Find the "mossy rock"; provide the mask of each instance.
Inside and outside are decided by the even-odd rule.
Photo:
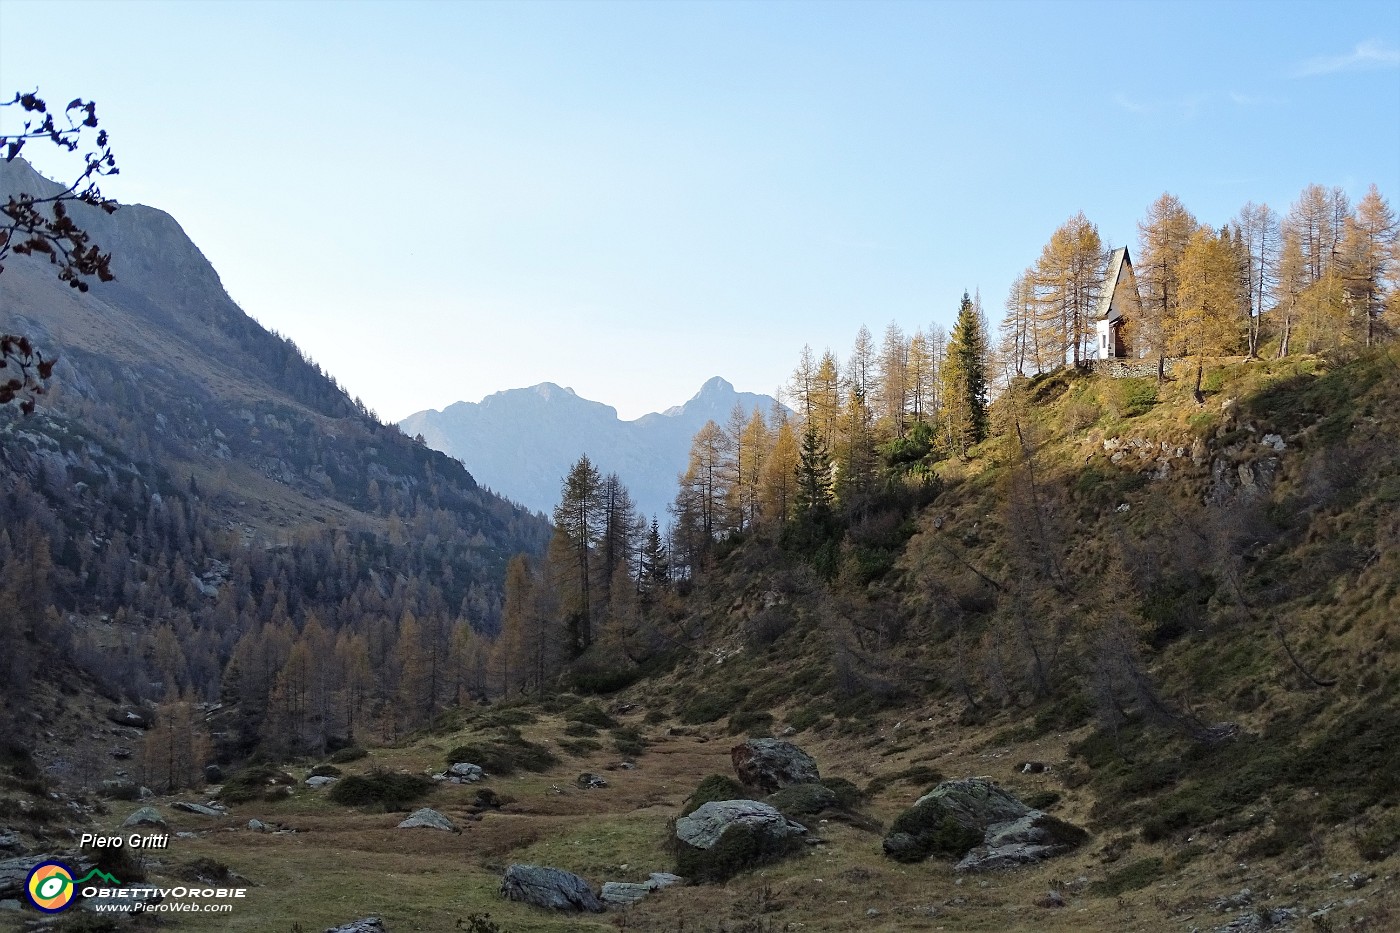
[[[355,746],[351,746],[337,751],[332,754],[329,761],[335,764],[341,764],[350,763],[364,758],[368,756],[368,751],[361,747]]]
[[[745,733],[751,736],[770,736],[774,717],[769,711],[742,711],[731,714],[728,719],[728,734],[733,735]]]
[[[935,854],[957,860],[983,841],[983,832],[963,825],[955,816],[947,813],[934,801],[912,807],[896,818],[883,844],[883,851],[886,856],[900,862],[919,862]]]
[[[572,723],[580,723],[599,728],[613,728],[618,725],[617,721],[598,705],[591,703],[581,703],[565,712],[565,719]]]
[[[839,806],[837,794],[829,788],[821,784],[802,784],[784,788],[766,798],[766,802],[784,814],[790,816],[808,816]]]
[[[747,798],[746,789],[734,779],[724,775],[713,774],[703,779],[687,800],[681,812],[681,816],[688,816],[705,803],[716,801]]]
[[[993,824],[1017,820],[1031,813],[1031,809],[1010,794],[986,779],[972,778],[942,782],[896,818],[885,841],[884,850],[887,857],[906,862],[919,861],[932,855],[958,859],[983,842],[985,831]]]
[[[558,758],[544,747],[523,739],[518,731],[512,728],[506,728],[495,738],[466,744],[452,749],[446,757],[448,765],[459,762],[475,763],[492,775],[509,775],[521,770],[541,773],[558,764]]]
[[[738,874],[779,860],[800,851],[803,846],[799,839],[788,840],[776,845],[760,832],[748,826],[736,825],[727,830],[716,844],[708,851],[681,844],[678,848],[675,873],[696,883],[723,883]]]
[[[426,795],[434,787],[433,780],[421,775],[378,771],[363,775],[352,775],[336,782],[327,795],[332,802],[347,806],[382,806],[386,811],[402,808]]]

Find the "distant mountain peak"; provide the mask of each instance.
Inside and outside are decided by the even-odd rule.
[[[707,420],[723,421],[737,403],[747,412],[759,408],[766,416],[776,403],[767,396],[738,392],[726,378],[711,377],[687,403],[629,421],[620,420],[614,407],[579,396],[575,390],[549,382],[493,393],[478,403],[457,402],[440,411],[419,411],[399,423],[408,435],[422,434],[428,445],[463,460],[480,482],[533,509],[549,512],[558,498],[560,485],[570,466],[585,452],[603,472],[617,472],[644,513],[662,515],[675,493],[677,473],[685,469],[692,437]]]

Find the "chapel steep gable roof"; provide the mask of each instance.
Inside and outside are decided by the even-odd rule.
[[[1111,252],[1098,308],[1097,319],[1103,320],[1108,318],[1113,307],[1113,302],[1120,286],[1125,284],[1132,294],[1134,310],[1139,306],[1136,281],[1127,247],[1120,247]],[[1120,307],[1120,314],[1125,309]]]

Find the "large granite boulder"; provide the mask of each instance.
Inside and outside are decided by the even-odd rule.
[[[900,862],[918,862],[934,854],[959,860],[957,870],[976,872],[1029,864],[1076,847],[1088,839],[1087,832],[1038,810],[1034,810],[984,777],[945,781],[926,794],[894,821],[883,845],[884,855]]]
[[[770,738],[749,739],[731,750],[731,758],[736,775],[745,785],[760,788],[769,794],[791,785],[820,782],[820,776],[816,761],[792,743]]]
[[[505,872],[500,893],[509,900],[518,901],[549,909],[568,911],[602,912],[605,908],[586,880],[575,874],[555,868],[512,863]]]
[[[453,832],[457,830],[455,824],[441,813],[431,808],[422,808],[415,811],[398,825],[398,828],[428,828]]]
[[[751,800],[708,801],[689,815],[677,818],[674,831],[677,854],[677,874],[701,882],[717,882],[726,880],[741,871],[791,855],[802,848],[807,828],[789,819],[769,804]]]

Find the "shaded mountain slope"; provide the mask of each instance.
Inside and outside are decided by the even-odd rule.
[[[359,623],[368,612],[396,619],[407,610],[493,631],[498,622],[503,565],[514,552],[539,552],[548,536],[547,524],[482,488],[457,461],[415,443],[393,426],[381,424],[291,342],[267,331],[230,301],[212,267],[170,216],[149,207],[126,206],[110,216],[76,205],[73,216],[112,257],[116,280],[81,294],[59,282],[46,262],[12,255],[0,277],[0,329],[29,334],[49,354],[59,354],[53,389],[33,418],[0,410],[0,562],[5,566],[9,633],[34,646],[7,661],[17,677],[12,695],[22,696],[24,677],[43,667],[45,639],[97,673],[118,693],[151,698],[177,687],[212,699],[235,641],[275,618],[300,626],[310,612],[334,629]],[[0,196],[16,190],[43,191],[52,186],[19,160],[0,167]],[[182,656],[164,669],[147,652],[147,639],[166,627],[177,634]],[[119,618],[126,626],[116,633],[99,627],[98,620]]]

